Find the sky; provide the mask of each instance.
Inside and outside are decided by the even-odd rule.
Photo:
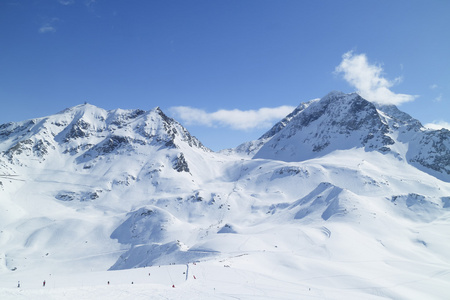
[[[415,1],[359,0],[326,1],[322,0],[176,0],[1,0],[0,5],[0,124],[52,115],[66,108],[87,102],[107,110],[119,108],[149,110],[158,106],[168,115],[181,123],[206,146],[214,150],[236,147],[240,143],[258,138],[302,102],[322,97],[332,91],[357,92],[370,101],[395,105],[428,126],[435,128],[450,127],[450,0]]]

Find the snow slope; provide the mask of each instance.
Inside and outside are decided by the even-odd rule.
[[[444,299],[450,288],[450,235],[449,131],[425,131],[419,122],[396,108],[376,106],[356,95],[333,92],[323,98],[304,103],[259,139],[222,153],[214,153],[205,147],[183,127],[157,108],[150,111],[132,110],[107,111],[88,104],[73,107],[52,116],[0,126],[0,299],[177,299],[189,297],[201,299]]]

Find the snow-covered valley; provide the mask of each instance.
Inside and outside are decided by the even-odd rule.
[[[450,131],[424,129],[418,121],[392,107],[378,107],[356,95],[333,92],[321,99],[303,104],[258,140],[218,153],[210,151],[177,122],[167,117],[159,108],[146,112],[138,110],[107,111],[88,104],[73,107],[53,116],[0,126],[0,299],[13,299],[236,299],[444,299],[450,289]]]

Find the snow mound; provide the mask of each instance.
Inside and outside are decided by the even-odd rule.
[[[312,217],[319,214],[322,219],[326,221],[333,217],[343,216],[347,214],[349,210],[347,207],[348,202],[351,202],[351,197],[353,197],[350,192],[326,182],[322,182],[316,188],[306,196],[290,205],[287,209],[294,212],[294,219],[303,219],[307,217]]]
[[[396,205],[400,208],[396,210],[405,217],[414,220],[420,220],[426,222],[430,222],[434,220],[443,213],[442,208],[445,208],[447,202],[445,202],[445,196],[443,199],[434,197],[429,197],[421,195],[415,193],[411,193],[406,195],[400,195],[392,196],[390,200],[395,205]]]
[[[234,234],[238,232],[236,231],[234,226],[230,224],[225,224],[217,233],[221,234],[222,233],[232,233]]]
[[[142,244],[163,243],[170,239],[170,235],[168,235],[168,231],[173,228],[181,225],[181,221],[168,212],[160,208],[153,206],[146,206],[128,214],[129,216],[122,224],[115,229],[111,235],[111,239],[117,239],[120,244],[131,244],[133,245]]]
[[[162,244],[138,245],[134,246],[129,250],[120,256],[116,263],[109,270],[118,270],[136,268],[159,265],[173,265],[186,264],[190,262],[194,262],[206,257],[218,254],[213,251],[189,250],[186,245],[185,245],[179,241],[173,241],[168,243]]]

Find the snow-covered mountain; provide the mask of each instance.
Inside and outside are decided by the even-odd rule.
[[[411,164],[445,180],[450,181],[450,133],[447,129],[437,130],[425,129],[420,122],[392,105],[377,105],[364,99],[357,94],[346,94],[339,92],[332,92],[323,98],[310,101],[302,104],[265,134],[257,140],[239,145],[235,151],[248,154],[255,158],[273,159],[285,161],[300,161],[323,156],[337,150],[346,150],[354,148],[362,148],[366,151],[375,151],[393,154],[399,159],[407,160]]]
[[[112,270],[123,270],[117,280],[128,281],[125,269],[145,268],[161,277],[152,283],[181,285],[182,293],[160,291],[161,298],[175,298],[188,295],[206,298],[283,298],[382,299],[438,299],[445,296],[450,286],[450,132],[446,130],[427,130],[415,119],[393,106],[378,106],[356,95],[333,92],[322,98],[303,103],[260,138],[228,151],[216,153],[205,147],[181,125],[157,108],[149,111],[120,109],[109,111],[87,104],[77,106],[48,117],[0,125],[0,292],[0,298],[24,295],[37,298],[33,289],[22,293],[7,288],[21,280],[23,286],[35,287],[32,278],[39,276],[63,287],[62,278],[86,278],[88,272],[97,272],[92,285],[109,280]],[[184,275],[175,280],[170,274],[171,269],[184,264]],[[109,293],[94,295],[111,299]],[[168,272],[158,273],[160,266]],[[52,279],[49,274],[60,274]]]
[[[141,148],[154,148],[183,149],[188,146],[200,149],[206,152],[211,152],[205,147],[183,127],[176,121],[168,117],[158,108],[147,112],[140,110],[123,110],[107,111],[88,104],[84,104],[65,110],[57,115],[27,121],[19,123],[11,123],[0,125],[0,144],[3,157],[12,163],[26,164],[27,158],[43,162],[48,157],[53,158],[56,154],[69,154],[76,159],[75,163],[83,163],[95,161],[110,154],[119,155],[125,153],[138,153]]]

